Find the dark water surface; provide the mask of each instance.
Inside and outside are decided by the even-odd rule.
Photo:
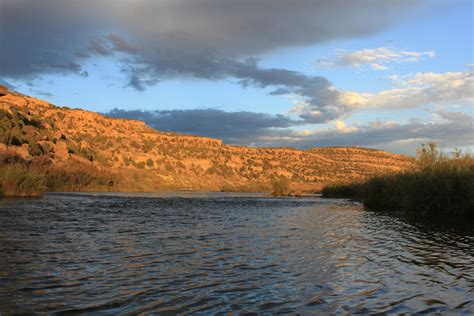
[[[342,200],[325,200],[317,198],[293,199],[277,199],[248,196],[196,195],[155,197],[54,194],[38,200],[0,200],[0,314],[25,313],[62,313],[109,314],[241,313],[250,312],[318,314],[449,312],[468,315],[474,313],[474,232],[422,225],[386,215],[363,211],[360,205]]]

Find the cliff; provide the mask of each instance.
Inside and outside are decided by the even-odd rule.
[[[50,190],[103,190],[150,191],[167,189],[220,190],[243,190],[248,191],[269,190],[271,181],[277,177],[284,176],[291,180],[292,187],[302,191],[316,191],[326,184],[336,182],[350,182],[366,179],[378,174],[403,170],[413,165],[411,158],[378,150],[357,147],[343,148],[314,148],[306,151],[288,148],[254,148],[227,145],[216,139],[162,132],[152,129],[140,121],[110,118],[96,113],[83,110],[58,107],[38,99],[12,92],[0,97],[0,152],[16,153],[33,168],[49,177],[47,185]],[[78,179],[82,174],[87,175],[86,179]]]

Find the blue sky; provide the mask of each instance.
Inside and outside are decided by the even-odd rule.
[[[6,0],[0,4],[0,38],[3,43],[15,43],[10,47],[2,47],[0,58],[0,80],[23,93],[41,98],[58,105],[66,105],[123,117],[141,119],[154,128],[221,138],[228,143],[258,146],[292,146],[304,148],[319,146],[364,146],[411,154],[420,143],[432,140],[447,148],[461,147],[469,151],[473,149],[473,2],[465,0],[399,1],[353,1],[348,9],[348,2],[273,0],[271,9],[268,0],[254,1],[259,4],[247,9],[248,3],[211,0],[194,1],[143,1],[132,18],[122,11],[131,10],[128,1],[118,2],[116,10],[110,10],[111,1],[83,2],[80,10],[61,1],[50,0],[36,1],[43,5],[35,10],[32,0]],[[48,11],[58,11],[65,18],[54,22],[40,23],[48,18]],[[208,125],[200,129],[191,123],[200,118]],[[288,90],[277,95],[268,94],[277,89]],[[86,10],[93,10],[97,16],[86,15]],[[32,32],[36,35],[34,40],[25,35]],[[34,22],[20,24],[24,18]],[[214,52],[204,58],[206,50]]]

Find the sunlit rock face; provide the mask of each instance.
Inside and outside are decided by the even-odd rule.
[[[302,150],[291,148],[261,148],[230,146],[217,139],[157,131],[149,127],[142,121],[112,118],[79,109],[60,108],[41,100],[16,93],[11,93],[0,98],[1,130],[1,150],[12,150],[33,163],[43,164],[46,160],[49,166],[64,166],[78,164],[87,168],[94,168],[98,173],[105,172],[116,180],[114,190],[200,189],[205,190],[243,190],[248,191],[269,190],[273,179],[282,176],[288,178],[294,190],[315,191],[327,183],[363,180],[376,174],[403,170],[411,166],[411,160],[405,156],[392,154],[377,150],[357,147],[321,148]]]

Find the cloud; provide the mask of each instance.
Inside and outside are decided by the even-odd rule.
[[[294,128],[306,124],[300,120],[295,120],[283,115],[271,115],[262,113],[244,112],[229,112],[213,109],[175,110],[152,111],[115,109],[105,114],[114,117],[136,119],[145,121],[147,125],[159,130],[170,131],[222,139],[227,144],[262,146],[309,148],[323,146],[361,146],[382,148],[388,150],[413,154],[415,149],[421,142],[434,141],[448,147],[474,146],[473,129],[474,119],[466,113],[460,112],[437,111],[433,112],[437,120],[430,122],[414,119],[403,123],[390,121],[386,122],[375,121],[349,128],[344,121],[338,120],[334,121],[334,127],[312,130],[299,130]]]
[[[248,144],[253,142],[253,137],[258,136],[262,137],[272,135],[276,129],[286,128],[302,124],[302,122],[295,120],[283,115],[273,115],[262,113],[257,113],[244,111],[234,112],[227,112],[216,109],[169,110],[146,111],[140,110],[128,110],[114,109],[104,114],[112,117],[134,119],[143,121],[149,126],[159,130],[176,132],[222,139],[227,143],[236,144]]]
[[[327,0],[316,1],[308,0],[287,1],[275,0],[241,1],[226,0],[170,1],[148,1],[128,2],[122,19],[133,32],[141,34],[168,49],[189,51],[211,49],[229,57],[247,57],[285,47],[307,45],[336,39],[357,37],[372,34],[402,19],[409,12],[416,7],[416,1],[386,1],[382,3],[374,0],[337,1]]]
[[[140,92],[168,78],[190,77],[208,80],[234,79],[243,86],[252,86],[260,88],[274,87],[272,95],[289,93],[297,95],[313,109],[300,114],[303,119],[316,123],[335,119],[346,111],[344,105],[337,103],[339,93],[326,78],[306,75],[291,70],[274,68],[266,69],[259,66],[254,54],[262,54],[286,47],[315,44],[339,38],[351,38],[375,33],[396,22],[416,8],[416,2],[407,0],[382,2],[371,0],[358,0],[342,3],[326,0],[321,1],[299,0],[295,2],[267,0],[250,1],[212,0],[139,1],[85,0],[81,2],[53,0],[4,0],[0,5],[0,41],[4,43],[0,57],[0,70],[3,77],[22,80],[47,73],[65,73],[86,74],[82,66],[86,59],[96,56],[112,59],[121,65],[122,71],[127,78],[127,85]]]
[[[413,62],[428,58],[432,58],[436,55],[434,51],[421,52],[411,51],[405,51],[383,47],[380,48],[357,50],[358,51],[336,50],[336,57],[333,59],[323,58],[318,60],[317,63],[321,66],[327,68],[342,66],[349,66],[353,67],[370,66],[372,69],[381,71],[389,69],[388,65],[395,63],[408,62]]]
[[[47,73],[72,73],[79,74],[82,70],[79,58],[76,54],[76,48],[85,46],[92,39],[100,21],[99,17],[93,9],[88,16],[84,14],[82,5],[87,6],[88,0],[81,3],[77,1],[42,1],[6,0],[0,2],[0,41],[1,45],[0,62],[0,76],[13,79],[28,80],[35,76]]]
[[[305,0],[290,1],[272,0],[240,1],[224,0],[168,0],[158,1],[94,0],[73,1],[51,0],[3,0],[0,4],[0,42],[10,44],[2,46],[0,57],[0,70],[2,77],[23,80],[49,73],[72,73],[85,76],[86,72],[82,67],[86,60],[95,56],[109,59],[119,64],[126,79],[125,85],[140,92],[166,79],[188,77],[209,80],[235,80],[239,85],[273,89],[270,95],[295,94],[308,105],[300,111],[301,119],[314,123],[326,122],[339,117],[347,111],[347,107],[340,102],[340,92],[324,77],[307,75],[286,69],[260,67],[256,56],[283,48],[321,43],[335,39],[361,37],[376,33],[390,25],[399,22],[416,9],[418,1],[407,0],[387,1],[365,0],[343,1],[323,0],[319,1]]]
[[[50,98],[54,96],[52,93],[47,92],[39,90],[33,90],[33,92],[37,95],[42,96],[40,97]]]
[[[385,122],[376,121],[363,124],[349,130],[338,128],[319,129],[311,132],[301,132],[293,130],[287,130],[279,135],[275,133],[272,138],[267,136],[255,137],[254,144],[261,146],[291,146],[299,148],[306,148],[326,146],[358,146],[378,148],[401,153],[414,154],[417,147],[422,143],[433,141],[444,147],[450,148],[474,146],[474,118],[463,112],[454,112],[439,111],[435,113],[441,120],[437,122],[429,122],[413,119],[407,122],[395,122],[391,121]]]
[[[146,87],[146,80],[153,78],[165,78],[179,75],[210,80],[221,80],[227,78],[235,78],[237,83],[245,87],[250,86],[261,88],[273,88],[272,95],[291,94],[298,96],[308,105],[305,109],[311,108],[311,112],[303,110],[299,114],[303,120],[313,123],[319,123],[333,120],[346,111],[344,104],[338,103],[340,92],[324,77],[306,75],[299,72],[276,68],[261,68],[258,64],[258,60],[251,58],[241,61],[221,57],[209,51],[200,54],[198,63],[195,56],[188,56],[184,53],[167,56],[157,56],[147,61],[130,61],[128,68],[131,80],[130,82],[136,89],[141,90]]]
[[[296,144],[301,147],[322,146],[334,145],[341,146],[351,146],[355,145],[364,146],[383,146],[390,143],[413,139],[420,141],[432,140],[451,147],[462,146],[474,146],[473,129],[474,118],[463,112],[453,112],[437,111],[436,114],[444,120],[441,122],[424,122],[414,119],[406,123],[390,122],[372,122],[359,126],[351,132],[338,133],[331,130],[315,131],[313,134],[299,140]]]
[[[375,93],[362,93],[347,91],[338,91],[327,82],[294,72],[290,73],[280,69],[259,69],[255,61],[249,61],[247,65],[240,65],[230,69],[246,69],[242,78],[254,78],[255,82],[245,81],[241,84],[252,84],[263,87],[284,84],[284,88],[277,88],[272,94],[296,93],[301,96],[307,95],[307,100],[297,99],[291,113],[297,115],[300,119],[294,119],[281,115],[274,116],[262,113],[240,112],[225,112],[218,110],[176,110],[151,112],[115,110],[107,114],[114,116],[141,119],[154,128],[219,138],[231,144],[266,146],[292,146],[302,148],[321,146],[360,146],[377,147],[393,151],[413,154],[415,149],[421,142],[434,141],[448,147],[474,146],[473,118],[466,113],[434,110],[443,105],[473,105],[473,72],[421,73],[401,77],[392,75],[393,88]],[[390,109],[415,108],[430,105],[436,120],[429,122],[413,119],[407,123],[378,121],[350,127],[340,118],[351,111],[362,110],[370,108]],[[322,115],[334,124],[333,128],[302,131],[294,128],[317,122]],[[324,95],[323,91],[328,92],[328,96],[322,99],[325,106],[318,105],[319,99],[311,100],[311,92],[318,84],[323,88],[314,92],[317,97]]]
[[[391,76],[394,88],[373,93],[361,93],[349,91],[344,91],[339,94],[339,102],[350,108],[355,109],[378,108],[391,109],[414,108],[427,105],[474,105],[474,73],[471,71],[457,72],[435,73],[431,72],[423,73],[418,73],[403,77]]]
[[[352,112],[368,109],[388,109],[392,110],[412,108],[441,106],[466,105],[470,106],[474,105],[474,73],[470,71],[460,72],[434,73],[419,73],[402,77],[395,76],[391,77],[393,88],[373,93],[363,93],[352,91],[337,90],[333,85],[321,82],[317,85],[316,80],[309,77],[305,80],[301,80],[297,86],[291,89],[293,94],[302,97],[293,101],[294,105],[289,112],[297,115],[307,123],[324,123],[349,116]],[[316,85],[320,89],[315,89]]]
[[[372,69],[381,71],[389,69],[388,68],[388,67],[377,63],[373,63],[370,65]]]
[[[357,130],[357,128],[353,127],[347,127],[346,122],[342,120],[335,120],[334,122],[334,126],[337,131],[343,133],[352,132]],[[310,135],[310,133],[307,133],[307,135]]]
[[[230,59],[246,58],[287,47],[315,44],[342,38],[351,38],[370,35],[402,20],[417,8],[418,1],[409,0],[387,1],[366,0],[342,1],[323,0],[319,1],[303,0],[292,1],[270,0],[243,1],[221,0],[173,0],[156,1],[96,0],[70,1],[55,0],[2,0],[0,4],[0,42],[4,43],[0,57],[1,76],[16,78],[47,73],[79,73],[84,58],[93,54],[111,57],[113,51],[134,54],[134,58],[149,63],[155,60],[162,61],[170,60],[170,55],[181,52],[186,61],[199,62],[202,51],[214,51],[219,56]],[[176,67],[174,74],[179,75],[180,68]]]

